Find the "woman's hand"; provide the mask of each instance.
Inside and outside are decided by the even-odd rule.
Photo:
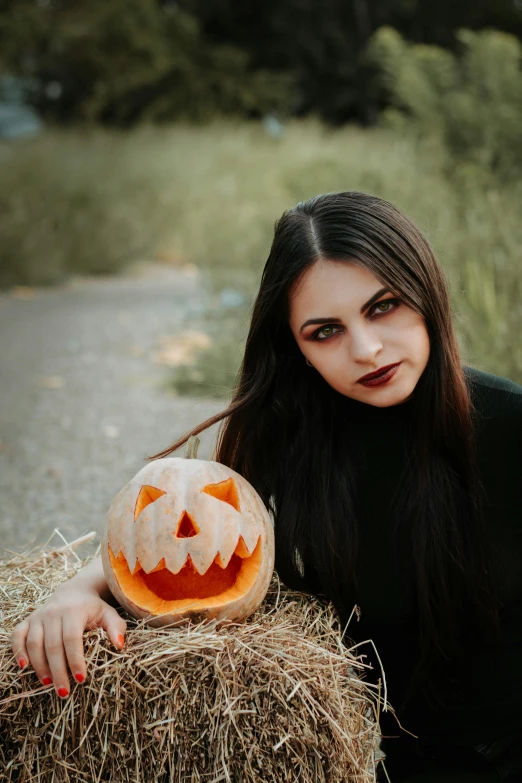
[[[30,663],[43,684],[48,686],[52,682],[58,695],[64,698],[69,695],[70,683],[67,663],[73,677],[79,682],[83,682],[87,674],[83,643],[83,633],[85,629],[103,628],[115,647],[123,649],[126,622],[113,607],[103,600],[90,579],[81,578],[81,571],[77,577],[59,586],[47,602],[33,612],[14,628],[11,638],[13,652],[22,670]]]

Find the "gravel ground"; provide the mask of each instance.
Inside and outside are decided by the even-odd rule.
[[[153,360],[161,338],[178,335],[199,321],[207,305],[208,297],[195,267],[176,269],[154,264],[142,264],[121,277],[77,278],[56,288],[15,289],[0,294],[0,557],[6,556],[6,550],[20,550],[46,542],[53,535],[52,544],[61,540],[53,532],[57,527],[68,541],[92,530],[100,532],[109,504],[120,489],[146,462],[145,456],[166,448],[188,428],[223,408],[224,402],[177,397],[163,387],[171,369]],[[217,431],[217,425],[201,435],[199,456],[209,459]]]
[[[178,397],[163,387],[171,369],[153,360],[167,337],[173,337],[197,324],[208,305],[208,296],[193,267],[182,271],[148,263],[123,276],[104,278],[79,278],[53,289],[16,289],[0,295],[0,558],[48,541],[61,545],[58,529],[68,542],[90,531],[98,531],[95,539],[80,550],[83,556],[96,549],[107,509],[116,493],[146,463],[145,455],[162,450],[192,426],[223,408],[224,402]],[[217,432],[217,425],[201,434],[199,456],[209,459]],[[385,755],[377,748],[376,759]]]

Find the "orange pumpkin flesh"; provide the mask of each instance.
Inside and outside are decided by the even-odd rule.
[[[120,493],[109,510],[102,557],[109,586],[121,604],[137,617],[145,617],[152,625],[167,624],[183,615],[223,619],[240,619],[249,615],[262,601],[273,571],[273,531],[267,512],[255,490],[240,475],[218,463],[175,458],[159,460],[142,470]],[[132,530],[127,527],[127,508],[134,493]],[[197,484],[200,475],[216,478],[228,475],[224,480]],[[221,501],[216,505],[203,501],[202,493]],[[141,476],[154,478],[149,484],[138,480]]]
[[[258,574],[261,557],[261,541],[259,540],[252,554],[246,559],[235,553],[230,560],[228,566],[224,569],[215,561],[203,576],[198,573],[189,559],[180,572],[174,574],[164,567],[164,559],[155,570],[147,574],[139,567],[132,575],[124,555],[116,557],[109,546],[109,556],[114,573],[121,588],[127,597],[138,606],[152,614],[159,614],[175,612],[189,606],[194,609],[213,606],[218,606],[235,599],[246,593],[254,584]]]

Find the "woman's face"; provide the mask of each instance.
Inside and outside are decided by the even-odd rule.
[[[401,404],[410,398],[428,362],[430,350],[429,338],[424,318],[391,292],[381,292],[385,287],[370,271],[351,262],[320,260],[306,271],[290,292],[290,327],[302,353],[330,386],[343,395],[378,407],[385,407]],[[381,385],[367,386],[360,382],[360,378],[387,365],[401,363],[389,381]]]

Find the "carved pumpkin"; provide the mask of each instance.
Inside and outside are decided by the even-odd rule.
[[[187,614],[199,619],[240,620],[250,615],[264,599],[274,569],[274,532],[268,513],[255,489],[236,472],[218,462],[181,458],[164,458],[150,462],[117,494],[108,511],[102,546],[103,567],[110,590],[122,606],[135,617],[144,618],[153,626],[167,625]]]

